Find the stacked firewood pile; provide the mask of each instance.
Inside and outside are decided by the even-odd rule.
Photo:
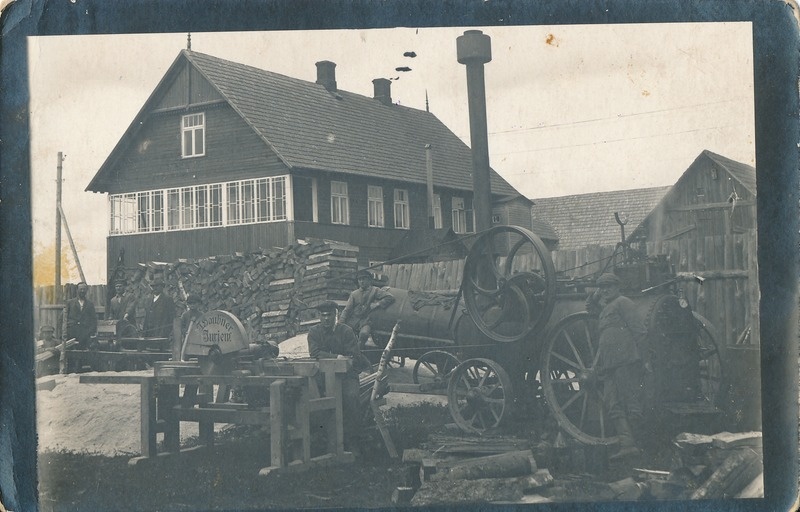
[[[158,277],[165,281],[165,290],[176,302],[178,314],[185,310],[185,299],[188,294],[199,295],[203,310],[226,310],[238,317],[249,331],[252,340],[259,342],[270,340],[279,342],[306,330],[317,321],[315,307],[325,300],[346,301],[349,294],[357,286],[356,279],[358,248],[344,243],[306,238],[285,248],[246,254],[240,253],[210,257],[196,260],[183,259],[170,263],[151,262],[125,274],[128,294],[134,294],[137,306],[137,320],[140,326],[144,313],[143,306],[150,296],[150,283]]]
[[[525,440],[503,436],[472,438],[441,436],[432,436],[422,449],[405,449],[402,458],[410,470],[406,484],[395,489],[393,503],[420,506],[460,503],[493,502],[518,502],[553,483],[553,478],[548,470],[538,467],[532,451]]]

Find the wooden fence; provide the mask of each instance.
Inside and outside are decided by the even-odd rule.
[[[77,296],[77,284],[67,284],[61,286],[61,299],[60,303],[55,303],[55,285],[36,287],[34,291],[34,336],[38,337],[39,328],[43,325],[48,325],[56,328],[56,336],[60,338],[61,332],[62,312],[66,301]],[[105,311],[107,289],[106,285],[89,285],[86,297],[91,300],[99,314],[103,315]]]
[[[711,236],[647,243],[648,255],[666,254],[679,278],[679,284],[693,308],[714,326],[718,342],[732,348],[758,347],[759,320],[758,315],[759,292],[757,283],[756,232],[752,230],[743,233]],[[443,262],[387,265],[378,270],[388,276],[388,285],[413,290],[454,290],[459,288],[464,266],[463,259]],[[576,250],[551,252],[551,257],[559,277],[564,278],[596,275],[605,269],[615,250],[615,246],[590,246]],[[530,259],[530,255],[521,255],[520,260]],[[703,279],[702,285],[695,279],[695,275]],[[749,326],[750,335],[744,337]]]

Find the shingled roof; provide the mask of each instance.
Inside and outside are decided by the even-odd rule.
[[[565,250],[582,248],[591,245],[614,245],[621,240],[621,230],[614,217],[615,212],[624,213],[627,219],[626,236],[636,228],[655,207],[670,189],[670,186],[583,194],[556,197],[533,199],[534,205],[532,209],[534,221],[548,221],[558,235],[558,250]]]
[[[432,146],[434,185],[460,190],[472,190],[471,170],[472,160],[470,148],[430,112],[392,104],[387,105],[376,99],[341,90],[329,91],[323,85],[298,79],[189,50],[182,50],[165,77],[186,60],[196,68],[290,169],[309,169],[337,172],[418,183],[426,182],[426,143]],[[519,193],[492,169],[491,174],[492,193],[501,196]],[[90,185],[99,183],[112,157],[110,156]],[[147,103],[152,103],[158,95],[158,89],[167,85],[163,79]],[[147,117],[147,104],[138,117]]]

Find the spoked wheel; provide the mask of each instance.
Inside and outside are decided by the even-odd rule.
[[[693,311],[694,318],[701,324],[697,339],[699,347],[699,389],[702,401],[715,406],[721,406],[724,378],[720,354],[716,341],[716,335],[713,327],[707,319]]]
[[[527,337],[530,333],[544,326],[552,312],[555,301],[556,274],[548,249],[533,232],[514,226],[498,226],[491,229],[477,239],[466,259],[462,287],[465,302],[470,315],[479,329],[488,337],[498,342],[515,342]]]
[[[470,359],[463,362],[453,370],[448,385],[448,405],[452,418],[460,428],[468,432],[483,433],[498,427],[510,411],[513,401],[513,392],[510,378],[500,365],[490,359]]]
[[[412,379],[415,384],[428,383],[445,385],[453,370],[459,365],[460,361],[453,354],[439,349],[423,353],[415,363],[412,374]]]
[[[544,394],[548,404],[559,426],[576,439],[587,444],[606,444],[615,441],[611,423],[603,408],[602,397],[602,383],[597,379],[596,370],[599,337],[597,327],[597,318],[585,312],[568,315],[555,326],[544,347],[542,357],[541,377]]]

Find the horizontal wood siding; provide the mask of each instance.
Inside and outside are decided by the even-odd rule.
[[[230,254],[237,252],[249,252],[277,247],[285,247],[289,242],[286,222],[278,222],[214,228],[119,236],[112,236],[107,239],[109,270],[110,275],[118,258],[120,249],[124,249],[125,266],[130,268],[137,264],[152,261],[171,262],[181,258],[200,258],[217,255]]]
[[[220,104],[197,110],[205,113],[206,131],[206,156],[190,158],[181,158],[181,116],[187,112],[177,111],[151,115],[143,128],[134,139],[131,146],[116,163],[116,172],[111,172],[109,188],[111,193],[127,192],[237,180],[246,178],[284,174],[288,170],[278,158],[240,117],[227,104]]]

